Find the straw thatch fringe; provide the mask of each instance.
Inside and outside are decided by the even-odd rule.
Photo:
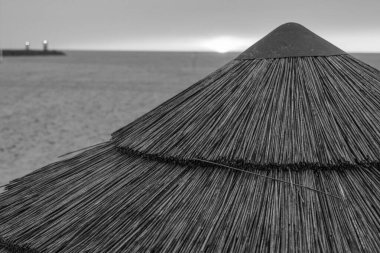
[[[205,168],[213,167],[209,162],[234,167],[247,171],[256,170],[262,170],[266,171],[271,170],[283,170],[300,171],[308,169],[313,170],[337,170],[335,171],[345,170],[358,169],[358,166],[363,167],[380,168],[380,161],[356,161],[353,164],[346,162],[339,161],[339,162],[332,164],[309,163],[301,162],[293,164],[278,164],[274,163],[264,164],[259,164],[249,163],[243,160],[238,160],[240,161],[221,159],[208,161],[203,158],[198,158],[194,157],[190,159],[182,159],[177,157],[173,157],[162,155],[162,156],[155,154],[149,154],[126,148],[117,147],[118,151],[123,154],[127,155],[136,156],[142,157],[148,160],[157,161],[178,165],[185,166],[190,166],[207,167]],[[216,167],[220,167],[219,165],[215,165]]]
[[[262,165],[254,166],[256,165],[249,166],[245,164],[245,166],[239,166],[239,168],[233,167],[234,166],[229,164],[225,164],[215,161],[208,161],[200,159],[195,158],[190,160],[180,160],[176,158],[167,158],[161,157],[154,155],[144,154],[136,151],[130,150],[123,148],[117,148],[121,153],[126,154],[138,156],[149,160],[162,162],[172,164],[184,166],[195,166],[203,168],[209,168],[213,167],[220,168],[226,168],[241,172],[248,173],[271,180],[273,180],[293,185],[307,189],[317,192],[329,195],[336,198],[340,199],[340,197],[335,196],[328,193],[323,192],[307,187],[300,185],[294,184],[291,182],[283,181],[278,179],[272,178],[258,174],[252,172],[252,169],[266,170],[281,169],[289,170],[290,171],[295,169],[293,168],[301,168],[302,164],[290,165],[280,165],[276,164],[270,165]],[[312,165],[304,164],[305,168],[302,169],[312,168],[314,169],[318,168],[318,165]],[[349,166],[353,167],[353,165],[349,165]]]
[[[50,252],[200,252],[230,251],[235,252],[380,252],[380,242],[378,238],[380,231],[380,168],[358,166],[356,170],[324,170],[287,171],[282,169],[266,171],[252,169],[255,173],[306,186],[342,197],[346,202],[338,201],[328,196],[244,173],[213,167],[183,166],[145,159],[136,155],[121,154],[111,141],[103,145],[84,152],[72,158],[45,167],[11,183],[5,192],[0,195],[0,236],[12,239],[15,245],[27,245],[36,250]]]
[[[304,57],[248,60],[235,60],[133,122],[113,134],[113,139],[122,147],[153,155],[185,159],[199,158],[215,161],[242,161],[255,164],[293,164],[305,162],[315,164],[332,164],[349,163],[354,164],[358,161],[379,161],[380,153],[380,72],[349,55],[323,57]]]

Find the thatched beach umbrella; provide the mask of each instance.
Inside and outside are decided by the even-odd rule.
[[[47,166],[9,183],[0,197],[0,252],[284,252],[380,252],[380,72],[339,49],[298,24],[288,23],[277,28],[238,57],[187,89],[113,134],[110,141],[89,149],[71,158]]]

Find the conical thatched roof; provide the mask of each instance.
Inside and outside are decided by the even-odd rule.
[[[5,192],[0,195],[0,252],[284,252],[380,252],[380,71],[354,58],[298,24],[289,23],[279,27],[232,61],[163,104],[113,134],[110,141],[89,149],[72,158],[49,165],[8,184]]]

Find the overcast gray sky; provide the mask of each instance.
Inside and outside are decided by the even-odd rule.
[[[23,47],[25,41],[30,41],[33,48],[40,47],[41,41],[48,38],[51,47],[59,49],[142,50],[214,50],[219,51],[242,50],[281,24],[291,21],[300,23],[346,51],[380,51],[380,0],[262,0],[258,1],[254,0],[128,0],[0,0],[0,42],[2,47],[7,48]]]

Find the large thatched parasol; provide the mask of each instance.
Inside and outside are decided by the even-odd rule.
[[[380,252],[380,72],[347,54],[298,24],[289,23],[279,27],[232,61],[189,88],[113,134],[110,141],[89,149],[69,159],[52,164],[9,183],[0,197],[0,252],[284,252]]]

